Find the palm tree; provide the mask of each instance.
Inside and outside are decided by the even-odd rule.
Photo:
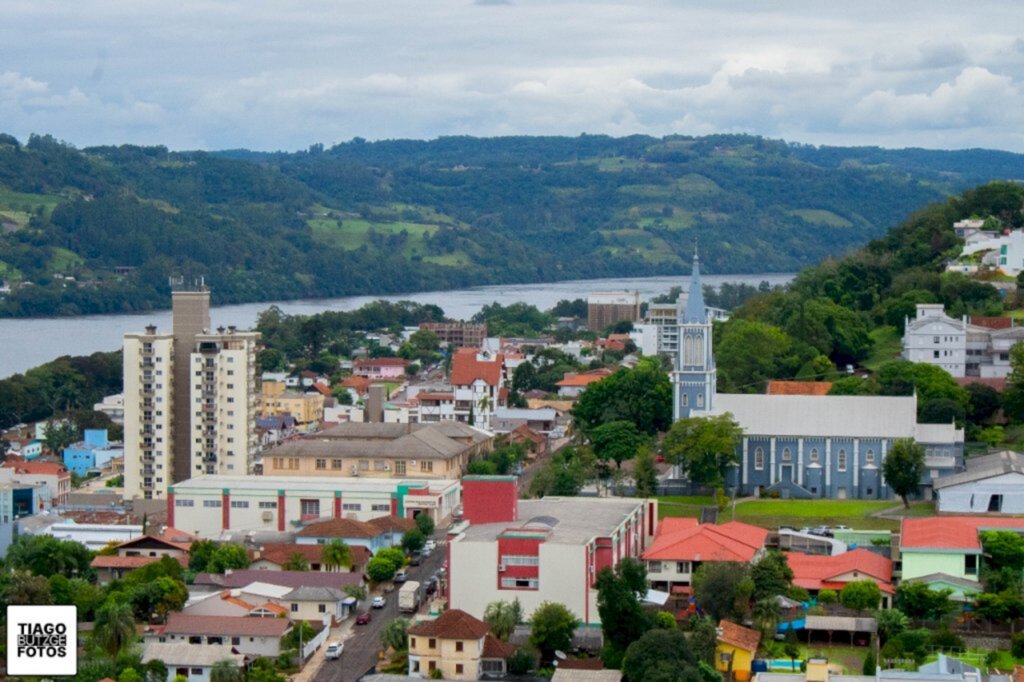
[[[776,597],[770,597],[756,602],[753,608],[752,614],[754,622],[758,624],[763,636],[766,640],[772,638],[781,619],[781,608]]]
[[[391,621],[383,627],[380,633],[380,641],[382,646],[386,648],[390,647],[396,651],[405,651],[408,647],[407,631],[410,625],[410,621],[408,618],[400,617]]]
[[[490,627],[492,634],[506,642],[519,621],[520,614],[516,604],[506,601],[495,601],[487,605],[484,614],[483,619]]]
[[[321,560],[323,564],[328,571],[339,571],[343,567],[351,567],[352,563],[350,548],[340,539],[335,539],[323,545],[321,552]]]
[[[126,601],[112,601],[108,602],[97,610],[93,636],[95,642],[110,655],[116,657],[122,648],[136,639],[136,633],[134,615],[131,604]]]
[[[239,667],[235,662],[230,659],[225,659],[216,662],[212,667],[210,673],[210,682],[242,682],[243,676]]]
[[[310,571],[310,563],[301,552],[296,551],[290,555],[289,559],[282,565],[282,570],[295,571]]]

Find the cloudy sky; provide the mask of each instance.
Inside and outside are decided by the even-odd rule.
[[[0,129],[24,139],[30,132],[49,133],[79,146],[112,143],[164,144],[174,149],[300,149],[317,142],[451,135],[684,133],[746,132],[810,143],[1024,150],[1024,3],[1002,1],[848,2],[593,0],[244,0],[5,0],[0,22]]]

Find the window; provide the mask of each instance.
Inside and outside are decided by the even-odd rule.
[[[302,499],[300,502],[300,514],[303,516],[314,516],[318,517],[320,514],[320,500],[316,499]]]
[[[933,351],[933,358],[938,358],[940,357],[940,353],[938,350],[934,350],[936,351]]]
[[[339,470],[343,468],[343,460],[339,459],[332,459],[331,466],[332,470]]]
[[[433,461],[420,461],[420,471],[422,472],[431,473],[433,470]]]
[[[391,508],[390,504],[371,504],[371,510],[375,512],[390,512]]]
[[[361,503],[342,503],[343,510],[350,511],[361,511]],[[387,509],[390,510],[390,505]]]
[[[501,587],[505,589],[539,589],[539,580],[536,578],[501,578]]]
[[[369,470],[370,466],[369,460],[359,460],[359,470],[364,471],[365,471]]]
[[[383,471],[387,469],[387,462],[380,460],[374,460],[374,470],[379,471]]]
[[[395,471],[396,475],[402,476],[406,475],[406,462],[401,460],[395,462]]]
[[[326,605],[324,604],[318,604],[318,612],[321,613],[326,613]]]
[[[416,638],[411,636],[410,641],[410,648],[415,650],[416,646]]]
[[[188,499],[175,499],[175,507],[194,507],[194,500]]]
[[[272,460],[272,467],[275,469],[284,469],[284,458],[280,457],[273,457]]]
[[[987,511],[990,512],[1000,512],[1002,503],[1003,496],[1000,494],[991,495]]]
[[[223,505],[221,500],[203,500],[203,506],[207,508],[219,508]]]
[[[514,566],[535,566],[539,565],[539,556],[519,555],[505,555],[501,557],[501,561],[507,565]]]
[[[692,567],[691,562],[687,561],[682,561],[680,562],[676,562],[676,572],[680,574],[688,574],[692,572]]]
[[[297,613],[298,611],[299,605],[296,603],[291,603],[290,608],[291,612],[293,613]]]
[[[202,675],[204,669],[200,668],[194,667],[192,668],[191,669],[191,674],[194,675]]]
[[[327,462],[326,459],[315,459],[315,470],[326,470],[327,466]]]
[[[784,448],[782,452],[782,461],[787,462],[792,461],[792,454],[790,448]]]
[[[241,641],[241,637],[231,637],[231,644],[234,645],[240,645]]]
[[[688,395],[684,393],[682,396],[682,406],[684,407],[688,407]]]
[[[432,638],[428,640],[428,648],[433,649],[437,648],[436,647],[436,639]]]
[[[242,500],[231,500],[231,508],[249,508],[249,502]]]
[[[662,573],[662,561],[649,561],[647,565],[648,565],[648,573]]]
[[[260,501],[258,505],[260,509],[277,509],[277,503],[273,501]]]
[[[428,671],[432,672],[437,669],[436,662],[437,661],[432,660],[428,662]],[[431,640],[432,643],[435,640]]]
[[[765,461],[764,458],[764,452],[763,448],[759,447],[755,449],[754,456],[754,468],[757,470],[763,470]]]
[[[977,575],[978,569],[977,555],[965,555],[965,575]]]
[[[299,470],[299,458],[289,458],[288,465],[289,470]],[[229,438],[229,443],[233,440]]]
[[[464,649],[464,643],[461,641],[456,641],[456,643],[455,648],[456,652],[462,652]],[[462,671],[457,671],[460,672]]]
[[[934,336],[933,339],[933,343],[937,343],[936,344],[940,342],[940,337],[938,336]]]
[[[845,449],[840,449],[837,456],[837,465],[838,471],[843,472],[847,471],[847,455]]]
[[[865,454],[865,464],[874,464],[875,460],[875,455],[873,449],[868,449]]]
[[[188,638],[190,644],[201,644],[203,639],[199,636],[191,636]]]
[[[463,668],[464,670],[463,664],[456,664],[455,669],[456,674],[459,675],[463,674]],[[462,651],[462,642],[458,642],[456,651]]]
[[[701,409],[704,405],[704,396],[702,393],[697,395],[697,401],[696,399],[697,407]]]
[[[819,462],[819,452],[817,448],[812,448],[809,454],[809,461],[813,463]]]

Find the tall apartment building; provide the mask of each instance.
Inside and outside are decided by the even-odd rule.
[[[148,326],[144,333],[129,333],[124,336],[125,498],[164,499],[168,485],[204,473],[248,473],[250,463],[256,452],[255,419],[258,399],[255,372],[255,350],[259,334],[220,329],[212,335],[209,329],[209,292],[202,286],[172,293],[172,332],[158,332],[156,326]]]
[[[587,326],[590,331],[600,332],[613,323],[627,320],[635,322],[640,320],[640,299],[639,292],[624,292],[596,292],[589,295],[587,300],[588,308]]]
[[[195,336],[195,348],[191,355],[191,391],[192,425],[190,474],[183,474],[181,478],[204,474],[242,475],[249,473],[249,465],[259,452],[255,426],[259,397],[256,391],[255,354],[259,334],[255,332],[238,332],[233,327],[226,330],[220,328],[216,334],[203,333]]]
[[[487,328],[486,323],[469,323],[460,321],[458,322],[425,322],[420,324],[419,329],[430,331],[436,334],[442,346],[453,345],[459,348],[478,348],[482,347],[487,336]]]

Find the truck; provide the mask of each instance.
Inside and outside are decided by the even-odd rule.
[[[399,590],[398,601],[398,607],[401,612],[409,613],[416,612],[420,604],[421,596],[420,583],[416,581],[406,581]]]

